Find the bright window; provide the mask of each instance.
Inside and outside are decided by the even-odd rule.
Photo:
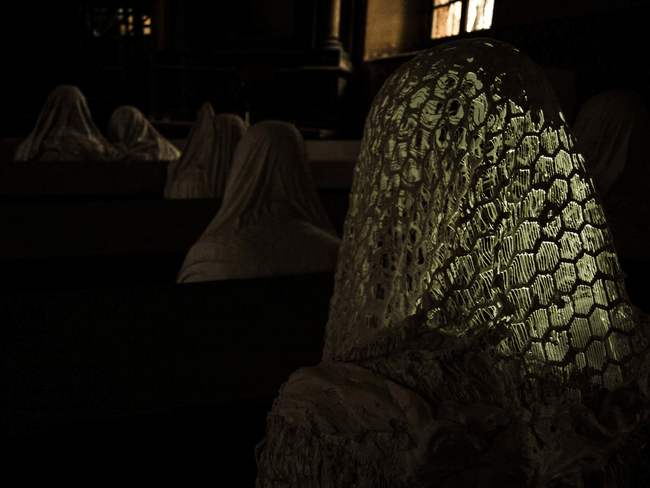
[[[462,7],[462,1],[441,0],[434,0],[434,4],[432,28],[432,38],[440,38],[458,35],[460,31]]]
[[[492,23],[492,17],[494,5],[494,0],[469,0],[467,15],[467,19],[466,28],[467,32],[473,32],[471,31],[489,29]]]
[[[149,16],[143,15],[143,35],[151,35],[151,17]]]
[[[136,26],[133,8],[86,7],[81,7],[82,13],[88,34],[93,37],[110,37],[133,36],[135,33]],[[143,35],[151,35],[151,17],[148,15],[142,15],[142,19],[141,26]]]
[[[478,30],[487,29],[491,26],[494,4],[494,0],[433,0],[433,12],[431,38],[441,38],[459,35],[462,32],[470,32]],[[463,16],[464,11],[466,21],[464,26],[461,27]]]
[[[132,8],[126,8],[124,13],[127,15],[122,14],[123,9],[117,9],[120,11],[122,23],[120,25],[120,33],[122,36],[129,35],[131,36],[134,35],[134,17]],[[142,23],[143,35],[151,35],[151,17],[146,15],[142,15]]]

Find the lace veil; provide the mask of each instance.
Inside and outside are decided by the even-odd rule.
[[[455,41],[425,52],[401,67],[387,80],[371,107],[355,172],[326,333],[323,360],[353,361],[366,366],[392,351],[408,348],[408,342],[432,332],[460,343],[478,342],[520,365],[516,374],[529,383],[529,391],[554,395],[560,390],[573,400],[590,399],[620,386],[636,368],[645,345],[636,308],[630,304],[603,210],[554,93],[538,66],[515,48],[493,39]],[[412,381],[420,393],[430,396],[425,373]]]

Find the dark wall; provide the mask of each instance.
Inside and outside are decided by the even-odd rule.
[[[520,0],[496,0],[494,14],[494,24],[502,27],[529,24],[555,20],[573,18],[588,15],[610,12],[615,10],[635,8],[650,3],[646,0],[546,0],[542,1]]]
[[[153,47],[154,36],[114,38],[94,38],[88,35],[80,6],[64,2],[49,2],[39,6],[36,12],[34,5],[26,2],[15,2],[3,12],[3,27],[0,32],[3,49],[3,64],[11,75],[3,77],[3,85],[11,96],[4,96],[0,102],[0,136],[25,136],[31,131],[42,106],[53,88],[61,84],[73,84],[79,86],[87,98],[91,112],[100,129],[104,128],[113,109],[118,105],[127,104],[137,105],[146,112],[148,108],[148,54]],[[150,2],[136,1],[130,3],[137,5],[142,13],[149,12]],[[108,1],[100,4],[110,5],[116,2]]]
[[[2,78],[8,95],[0,99],[0,136],[26,136],[31,130],[48,93],[59,83],[78,84],[87,97],[95,122],[104,129],[111,111],[120,104],[134,104],[146,113],[191,121],[204,100],[214,103],[216,111],[251,112],[253,122],[258,118],[281,118],[300,121],[300,109],[311,100],[329,100],[332,82],[319,85],[320,75],[310,78],[301,68],[314,63],[310,57],[318,43],[326,0],[223,0],[218,11],[197,0],[150,0],[135,2],[153,15],[154,35],[120,40],[84,38],[78,7],[64,4],[44,5],[35,16],[31,5],[16,3],[6,10],[5,25],[1,32],[8,75]],[[552,82],[566,91],[559,96],[570,119],[583,102],[595,93],[608,88],[628,88],[637,91],[648,104],[647,65],[634,56],[634,47],[647,44],[645,22],[649,15],[650,0],[550,0],[546,2],[496,0],[493,28],[470,35],[493,37],[514,44],[557,77]],[[344,47],[350,52],[354,70],[343,93],[343,109],[338,123],[349,137],[359,137],[371,101],[387,77],[411,56],[399,55],[445,42],[428,38],[429,11],[413,0],[388,3],[384,0],[343,0],[341,34]],[[397,57],[363,62],[364,58],[379,42],[392,46]],[[331,117],[319,107],[302,110],[312,125],[330,122]]]
[[[576,0],[572,1],[524,2],[517,0],[496,0],[492,29],[468,34],[459,37],[491,37],[513,44],[546,69],[549,80],[555,87],[565,112],[572,121],[580,107],[587,99],[601,91],[612,88],[625,88],[635,90],[650,107],[650,88],[645,81],[648,77],[649,66],[634,53],[638,46],[647,46],[646,23],[650,13],[650,0],[602,0],[597,2]],[[400,55],[398,50],[395,56],[383,59],[372,60],[362,64],[362,74],[366,88],[363,99],[365,111],[369,110],[372,100],[386,79],[401,65],[414,56],[409,54]],[[418,43],[410,39],[407,50],[426,49],[445,42],[450,39],[431,40],[425,37]],[[411,21],[416,25],[422,21],[418,18]],[[369,4],[379,2],[384,0],[368,0]]]
[[[646,23],[650,9],[646,6],[623,9],[602,11],[582,16],[557,19],[523,25],[507,26],[495,30],[495,37],[517,46],[541,65],[572,70],[576,73],[576,108],[580,107],[586,100],[601,91],[614,88],[622,88],[634,90],[641,95],[649,106],[650,94],[646,80],[650,74],[648,65],[638,55],[637,47],[647,45]]]
[[[277,78],[274,73],[278,69],[298,68],[307,63],[306,55],[314,43],[315,0],[222,0],[215,9],[198,0],[133,0],[130,4],[152,17],[152,36],[94,37],[85,32],[80,8],[90,5],[124,6],[112,0],[105,2],[82,2],[78,5],[44,6],[36,15],[29,4],[12,6],[3,17],[5,25],[2,31],[3,46],[9,46],[5,64],[12,75],[3,81],[12,95],[0,101],[0,137],[22,137],[29,133],[47,96],[56,85],[68,83],[78,85],[85,94],[94,118],[100,129],[104,130],[112,109],[123,104],[135,105],[146,114],[191,120],[204,101],[212,101],[217,111],[244,114],[252,102],[272,97],[260,88]]]
[[[365,39],[364,60],[370,60],[400,53],[406,53],[422,49],[427,40],[427,35],[431,30],[430,19],[432,8],[428,5],[434,2],[422,2],[418,0],[403,0],[398,2],[391,0],[367,0],[367,25]]]
[[[221,0],[219,4],[219,12],[211,8],[211,15],[206,15],[205,2],[186,1],[186,22],[188,47],[192,50],[212,52],[221,49],[240,49],[244,47],[287,48],[289,49],[306,48],[309,38],[304,27],[304,16],[308,11],[310,2],[291,0],[275,0],[271,2],[263,0]],[[306,27],[310,27],[309,21]]]
[[[79,50],[78,31],[76,21],[76,8],[63,3],[47,2],[38,6],[39,15],[34,15],[34,4],[22,2],[12,2],[10,6],[3,5],[2,24],[0,31],[0,42],[3,47],[2,72],[3,95],[0,99],[0,135],[11,133],[30,132],[38,114],[50,91],[59,84],[75,84],[79,82]]]

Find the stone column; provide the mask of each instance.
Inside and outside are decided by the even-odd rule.
[[[320,41],[318,46],[320,49],[333,50],[344,50],[340,41],[340,26],[341,0],[325,0],[326,2],[323,11],[325,15],[323,19],[324,29],[323,36]]]
[[[168,16],[169,12],[167,2],[167,0],[154,0],[152,8],[152,34],[156,41],[156,49],[159,51],[164,51],[169,44],[168,38],[169,36],[169,29],[168,31],[169,20]]]
[[[299,122],[303,128],[308,128],[319,131],[319,137],[335,137],[340,131],[342,104],[347,83],[352,73],[352,67],[349,57],[340,40],[340,32],[343,0],[317,0],[315,31],[318,37],[315,48],[310,54],[307,65],[303,66],[300,85],[306,87],[305,95],[305,102]]]

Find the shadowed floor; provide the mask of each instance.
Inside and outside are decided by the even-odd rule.
[[[22,483],[63,481],[70,486],[89,486],[106,482],[151,486],[176,484],[182,486],[191,483],[207,483],[219,485],[224,478],[237,479],[237,486],[254,486],[257,471],[254,453],[255,445],[264,437],[266,416],[271,407],[272,398],[234,402],[225,404],[190,408],[152,415],[62,425],[34,432],[30,435],[1,440],[6,464],[8,471],[20,476]]]

